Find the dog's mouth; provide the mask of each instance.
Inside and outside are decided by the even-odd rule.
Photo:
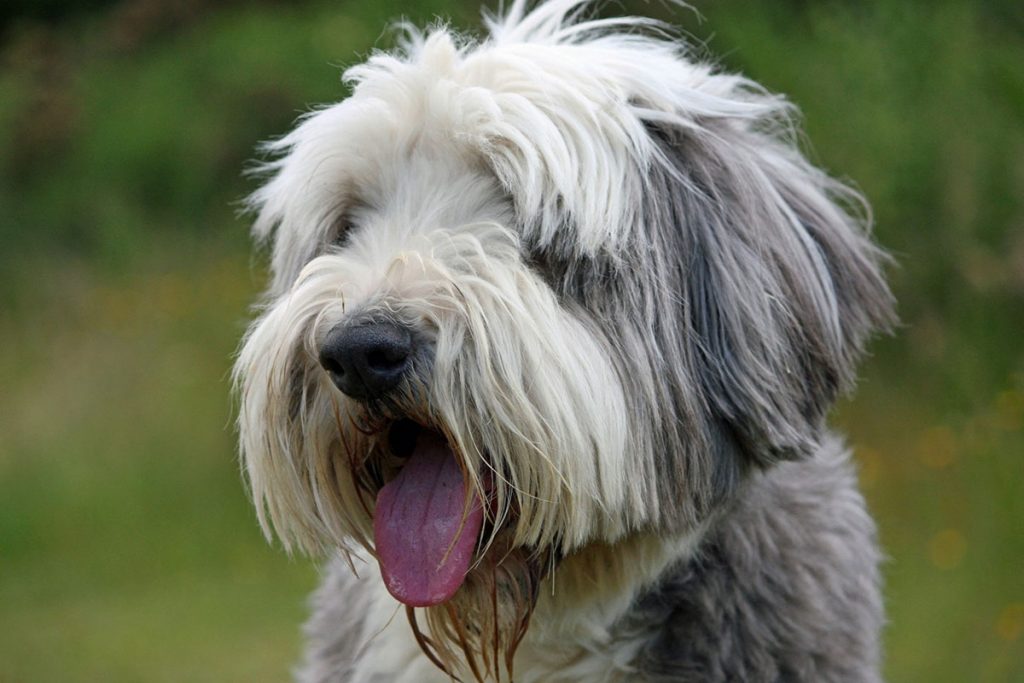
[[[470,484],[462,462],[442,434],[404,418],[393,423],[386,433],[391,454],[404,461],[397,475],[383,486],[377,494],[374,521],[374,540],[385,586],[396,599],[409,606],[422,607],[438,605],[451,599],[463,584],[470,569],[484,522],[483,501]]]

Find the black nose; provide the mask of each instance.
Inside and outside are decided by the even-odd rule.
[[[410,367],[413,348],[412,336],[407,328],[391,322],[372,322],[353,325],[340,325],[329,332],[320,352],[319,362],[330,375],[335,385],[348,396],[362,400],[381,397],[398,385]]]

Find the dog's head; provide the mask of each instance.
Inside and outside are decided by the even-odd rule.
[[[727,499],[748,470],[807,455],[816,447],[827,410],[850,379],[866,336],[890,320],[891,303],[858,196],[810,165],[792,143],[791,106],[751,82],[689,60],[659,26],[641,19],[579,21],[579,0],[556,0],[527,13],[517,0],[482,42],[463,41],[442,28],[409,34],[398,52],[376,55],[345,73],[352,97],[307,116],[294,131],[270,146],[269,180],[253,196],[257,236],[272,241],[273,284],[238,356],[241,449],[262,525],[307,552],[362,546],[376,556],[392,595],[411,606],[438,606],[453,641],[466,643],[457,621],[481,618],[492,602],[515,605],[503,646],[515,647],[541,575],[562,557],[594,542],[612,543],[638,532],[673,533],[694,528]],[[485,604],[466,598],[477,586]]]

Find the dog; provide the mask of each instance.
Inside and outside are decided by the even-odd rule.
[[[669,26],[647,18],[596,18],[589,0],[516,1],[496,15],[485,15],[486,37],[471,40],[440,24],[424,32],[406,26],[395,51],[378,53],[344,73],[352,96],[305,116],[291,133],[267,145],[263,182],[251,197],[255,237],[271,246],[271,283],[236,358],[240,451],[260,525],[287,548],[328,559],[307,627],[308,649],[296,677],[305,683],[476,681],[559,682],[878,681],[883,616],[876,536],[843,441],[825,426],[830,405],[854,383],[855,366],[869,337],[892,326],[894,303],[883,274],[889,257],[869,238],[870,214],[858,193],[810,164],[798,148],[794,106],[749,80],[695,59]]]

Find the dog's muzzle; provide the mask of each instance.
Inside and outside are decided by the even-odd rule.
[[[413,336],[406,327],[390,321],[374,321],[338,325],[329,332],[320,350],[319,361],[340,391],[357,400],[369,400],[381,398],[398,385],[410,369],[414,349]]]
[[[449,601],[461,587],[472,567],[485,519],[484,498],[467,479],[467,470],[443,430],[421,424],[408,417],[393,414],[402,409],[390,398],[413,371],[418,335],[408,327],[389,319],[364,319],[338,324],[327,333],[319,352],[319,361],[339,390],[350,397],[371,405],[378,400],[389,407],[388,422],[380,433],[385,434],[388,452],[377,455],[389,461],[388,474],[379,481],[373,513],[373,538],[384,584],[395,598],[409,607],[430,607]]]

